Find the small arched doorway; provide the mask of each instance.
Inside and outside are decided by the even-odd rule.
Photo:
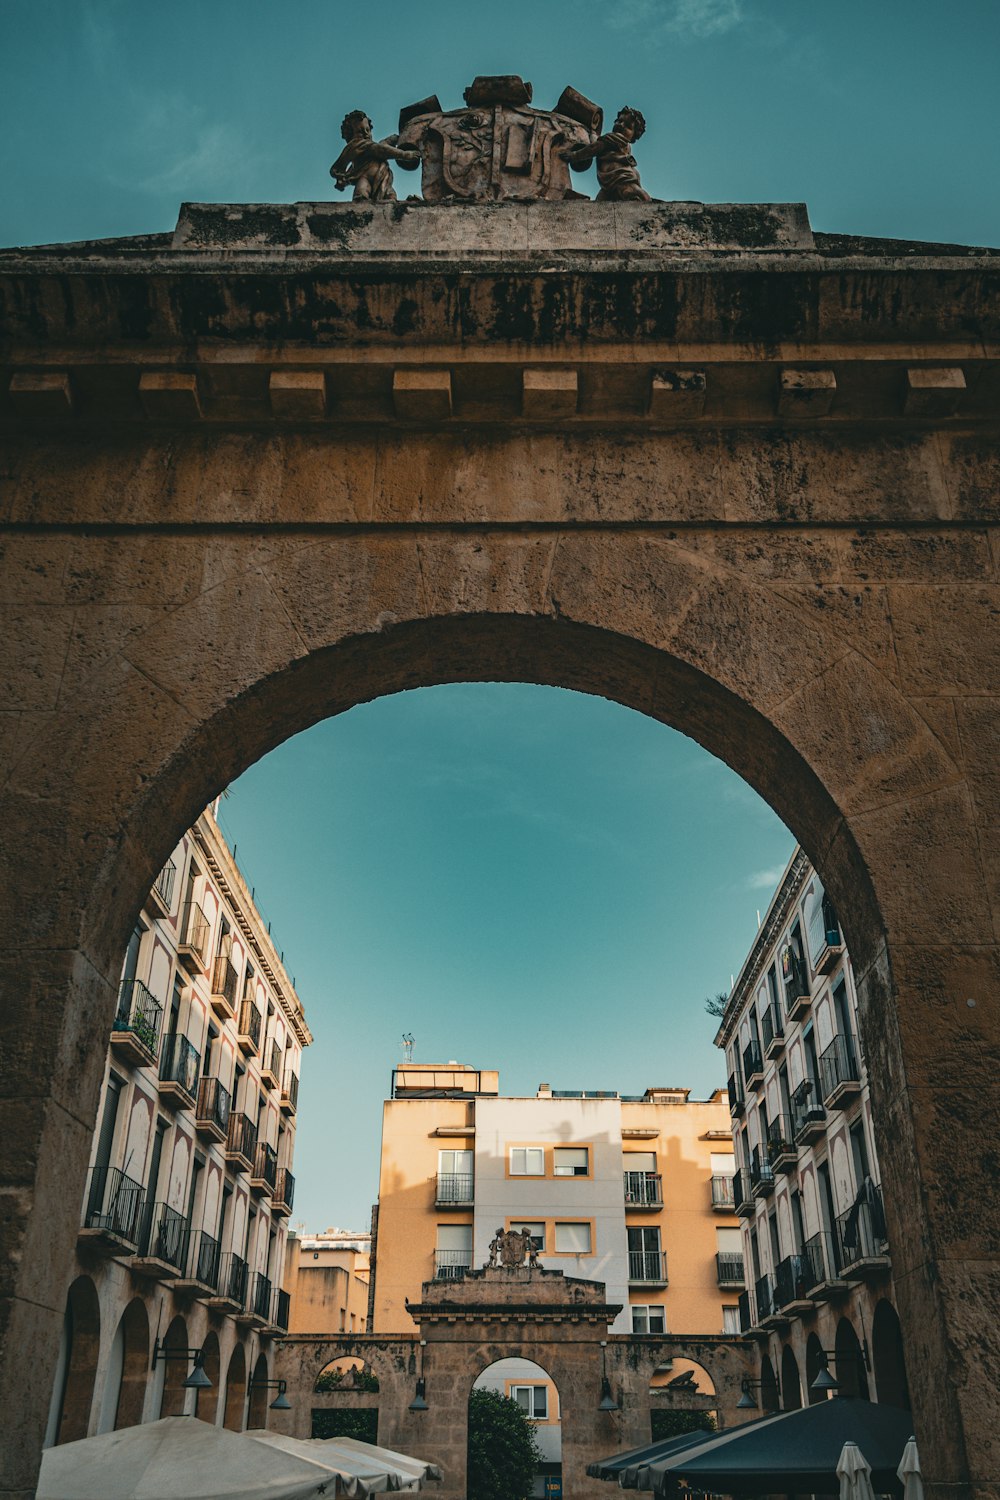
[[[837,1395],[869,1400],[869,1392],[863,1352],[853,1325],[845,1315],[838,1323],[835,1340],[835,1366],[838,1389]]]
[[[714,1382],[705,1367],[690,1358],[675,1356],[666,1359],[654,1369],[650,1382],[650,1438],[656,1441],[690,1432],[715,1430],[717,1425],[715,1413],[716,1393]]]
[[[61,1376],[53,1396],[53,1421],[49,1422],[52,1441],[57,1444],[79,1440],[88,1436],[100,1349],[100,1310],[96,1287],[89,1276],[80,1276],[72,1283],[67,1296]]]
[[[903,1342],[900,1324],[894,1306],[885,1297],[877,1303],[872,1323],[872,1348],[873,1370],[878,1403],[894,1406],[909,1411],[911,1407],[903,1355]]]
[[[122,1371],[113,1425],[116,1430],[138,1425],[142,1422],[149,1367],[149,1323],[145,1305],[137,1297],[129,1303],[122,1316],[120,1324],[123,1346]]]
[[[247,1389],[246,1360],[242,1344],[236,1344],[230,1358],[227,1374],[224,1410],[224,1427],[233,1431],[243,1431]]]
[[[247,1424],[248,1429],[264,1429],[267,1424],[267,1408],[271,1398],[266,1383],[269,1377],[268,1367],[266,1355],[261,1351],[254,1366],[251,1380]]]
[[[329,1362],[318,1375],[313,1388],[314,1394],[323,1400],[323,1405],[313,1405],[311,1437],[324,1438],[348,1437],[373,1443],[377,1442],[379,1414],[377,1401],[362,1405],[357,1398],[363,1396],[377,1397],[380,1389],[379,1380],[368,1363],[358,1357],[343,1356]]]
[[[530,1360],[518,1357],[510,1357],[495,1362],[482,1371],[473,1384],[471,1396],[484,1393],[506,1398],[517,1405],[531,1424],[538,1454],[530,1487],[525,1489],[526,1500],[539,1500],[547,1494],[547,1481],[558,1480],[561,1486],[562,1466],[562,1414],[559,1395],[555,1382],[543,1367]],[[488,1471],[495,1461],[479,1425],[490,1421],[489,1410],[474,1403],[470,1407],[468,1488],[470,1495],[477,1493],[477,1485],[482,1487]]]
[[[160,1409],[160,1417],[184,1415],[188,1398],[188,1390],[184,1384],[190,1373],[190,1361],[180,1357],[178,1351],[186,1350],[188,1346],[187,1326],[182,1316],[176,1316],[170,1324],[163,1341],[163,1348],[172,1352],[172,1356],[164,1360],[164,1373]]]
[[[775,1372],[770,1358],[764,1354],[761,1363],[761,1406],[765,1415],[780,1410],[780,1404],[778,1384]]]
[[[791,1346],[786,1344],[783,1348],[781,1366],[781,1389],[783,1410],[796,1410],[802,1408],[802,1396],[800,1375],[797,1361]]]

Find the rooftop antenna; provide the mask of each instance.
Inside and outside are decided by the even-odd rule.
[[[402,1038],[403,1048],[403,1059],[406,1064],[412,1063],[413,1059],[414,1036],[410,1032],[403,1034]]]

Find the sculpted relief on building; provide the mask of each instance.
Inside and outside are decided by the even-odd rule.
[[[399,134],[375,141],[370,120],[362,110],[350,111],[341,126],[345,147],[330,170],[339,191],[353,186],[354,201],[390,202],[396,199],[391,162],[409,171],[421,167],[422,201],[433,204],[586,199],[573,188],[571,170],[583,171],[596,161],[601,201],[651,201],[641,185],[631,147],[646,129],[642,115],[630,106],[620,110],[611,131],[602,134],[603,110],[571,87],[565,88],[552,111],[532,108],[532,86],[515,75],[479,77],[464,92],[465,108],[446,112],[435,95],[406,107],[400,113]]]

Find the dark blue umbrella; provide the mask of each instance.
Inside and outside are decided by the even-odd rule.
[[[593,1478],[612,1481],[619,1480],[624,1470],[644,1468],[656,1460],[669,1457],[686,1449],[704,1444],[710,1435],[705,1429],[649,1444],[616,1454],[587,1466],[586,1473]],[[636,1488],[635,1483],[623,1483],[623,1487]]]

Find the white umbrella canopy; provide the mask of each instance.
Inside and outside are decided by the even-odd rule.
[[[856,1443],[847,1440],[843,1447],[836,1470],[840,1485],[840,1500],[875,1500],[874,1492],[871,1482],[871,1471],[870,1466]]]
[[[904,1500],[924,1500],[924,1489],[917,1446],[915,1438],[911,1437],[905,1447],[897,1472],[898,1476],[904,1487]]]
[[[409,1471],[422,1478],[437,1481],[443,1480],[444,1474],[440,1466],[434,1463],[403,1454],[387,1448],[354,1439],[341,1437],[335,1440],[339,1446],[376,1459],[383,1459],[400,1468]]]
[[[173,1417],[53,1447],[43,1453],[36,1500],[310,1500],[314,1497],[335,1495],[338,1477],[317,1461],[280,1449],[247,1443],[245,1436],[186,1416]]]
[[[242,1434],[243,1439],[268,1448],[276,1448],[323,1467],[337,1476],[341,1491],[352,1500],[356,1497],[362,1500],[368,1495],[403,1489],[412,1483],[413,1475],[404,1475],[396,1468],[341,1449],[335,1440],[300,1439],[264,1429],[251,1429]]]

